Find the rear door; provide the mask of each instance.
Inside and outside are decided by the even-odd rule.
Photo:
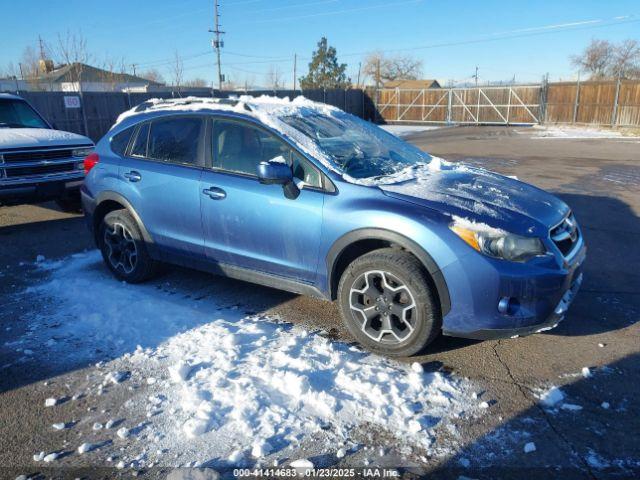
[[[246,121],[218,118],[213,122],[210,146],[213,159],[212,168],[205,169],[201,181],[202,214],[206,254],[213,260],[252,270],[286,277],[310,283],[314,281],[317,266],[323,207],[325,194],[322,187],[322,178],[319,171],[281,139],[269,131]],[[286,158],[299,177],[308,181],[295,201],[285,198],[281,185],[261,185],[257,178],[257,164],[281,155]]]
[[[121,163],[118,174],[125,187],[126,197],[139,215],[157,247],[171,254],[204,255],[204,243],[201,220],[199,184],[204,164],[203,143],[206,122],[201,116],[191,115],[175,115],[155,119],[143,123],[138,127],[126,157]]]

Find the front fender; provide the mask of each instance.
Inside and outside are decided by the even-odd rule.
[[[443,317],[450,311],[451,305],[449,291],[441,269],[431,255],[423,248],[412,240],[396,232],[379,228],[361,228],[347,233],[337,239],[329,250],[326,259],[327,277],[329,280],[329,291],[333,292],[336,287],[333,273],[338,264],[340,256],[348,246],[363,240],[380,240],[392,243],[399,246],[413,254],[425,267],[433,280],[439,297]]]

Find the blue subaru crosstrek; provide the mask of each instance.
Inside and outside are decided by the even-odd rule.
[[[118,279],[136,284],[152,276],[161,262],[176,264],[338,302],[347,329],[365,347],[389,355],[413,355],[430,343],[439,334],[478,339],[513,337],[549,329],[561,321],[582,280],[581,268],[586,250],[580,229],[569,207],[553,195],[515,179],[433,157],[376,126],[332,107],[304,100],[241,97],[233,100],[209,99],[150,100],[125,113],[85,160],[86,179],[81,191],[87,222],[109,268]]]

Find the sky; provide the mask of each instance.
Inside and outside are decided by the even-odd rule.
[[[369,0],[218,0],[223,31],[222,69],[225,76],[242,84],[266,85],[266,72],[277,67],[288,86],[292,84],[294,55],[298,56],[298,77],[305,73],[312,52],[323,35],[337,49],[339,61],[348,64],[347,73],[355,82],[359,65],[369,52],[380,50],[394,54],[407,54],[423,61],[423,78],[435,78],[441,81],[470,81],[477,65],[480,82],[515,79],[519,82],[538,82],[546,72],[553,81],[574,79],[578,73],[570,65],[569,57],[583,50],[593,37],[617,42],[629,38],[640,40],[640,2],[636,0],[499,1]],[[169,83],[172,79],[171,66],[176,51],[182,57],[185,79],[202,78],[211,83],[216,77],[215,56],[211,47],[213,20],[213,0],[156,0],[152,1],[112,0],[108,2],[80,0],[32,0],[21,2],[1,0],[2,26],[0,30],[0,72],[12,62],[16,67],[26,46],[37,48],[39,36],[52,45],[68,32],[81,33],[85,38],[94,63],[99,66],[109,59],[125,63],[131,72],[135,63],[137,73],[155,67]]]

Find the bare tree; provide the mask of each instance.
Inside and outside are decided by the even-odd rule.
[[[206,88],[210,85],[209,84],[205,79],[201,78],[197,77],[199,78],[194,78],[190,80],[188,80],[184,82],[184,86],[190,87],[201,88]]]
[[[266,78],[267,86],[271,89],[276,90],[280,89],[284,87],[284,83],[281,69],[276,65],[270,65],[270,66],[266,74]]]
[[[183,63],[182,59],[177,51],[175,51],[174,60],[171,66],[171,71],[173,78],[173,83],[176,88],[180,93],[180,88],[182,84],[184,70]]]
[[[232,73],[227,75],[226,74],[226,79],[223,88],[227,90],[237,90],[241,89],[241,83],[238,79],[236,74]]]
[[[615,46],[614,50],[611,73],[613,76],[627,78],[640,78],[640,43],[635,40],[629,39],[624,41],[620,44]]]
[[[19,72],[18,70],[12,62],[9,62],[5,67],[0,69],[0,78],[19,78],[20,76]]]
[[[153,68],[151,68],[140,74],[138,76],[147,80],[154,82],[161,83],[165,83],[164,77],[162,75],[157,69]]]
[[[71,81],[80,92],[82,88],[81,82],[85,66],[92,61],[93,57],[89,52],[86,39],[81,32],[73,32],[68,30],[65,35],[58,34],[58,41],[53,50],[53,55],[58,59],[58,63],[64,64],[70,66],[69,73]]]
[[[28,46],[23,49],[20,65],[22,70],[22,74],[26,80],[35,79],[39,74],[39,58],[34,48],[30,46]]]
[[[377,84],[387,81],[398,80],[411,80],[416,79],[422,76],[423,61],[407,55],[386,56],[383,52],[373,52],[366,57],[363,69],[363,73],[366,78],[371,78]]]
[[[615,52],[615,47],[609,41],[603,40],[593,39],[584,51],[579,55],[575,55],[570,58],[572,65],[581,71],[589,74],[592,79],[600,79],[605,77],[610,72]]]
[[[104,72],[100,74],[103,78],[103,82],[107,85],[109,90],[112,91],[116,90],[116,86],[118,77],[118,64],[112,57],[106,56],[102,66]]]

